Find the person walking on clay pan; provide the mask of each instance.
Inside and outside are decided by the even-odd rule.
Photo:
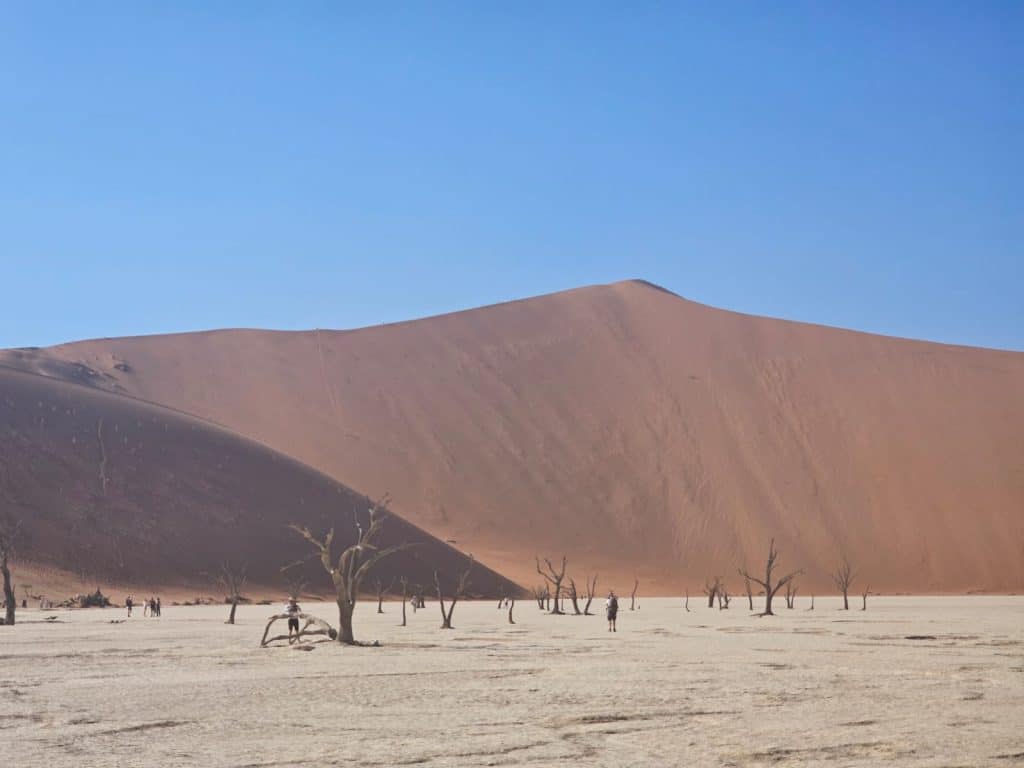
[[[610,591],[605,605],[606,615],[608,622],[608,631],[613,632],[617,632],[616,624],[618,609],[618,600],[613,591]]]
[[[289,643],[290,645],[299,640],[299,616],[301,609],[294,596],[289,598],[286,608],[286,612],[288,616],[288,625]],[[293,638],[293,631],[296,636]]]
[[[132,613],[133,603],[133,599],[131,595],[126,598],[125,602],[127,610],[127,614],[130,619]]]
[[[155,611],[158,618],[162,615],[162,607],[161,600],[158,596],[154,602]]]

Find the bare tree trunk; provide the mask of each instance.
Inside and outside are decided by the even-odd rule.
[[[451,621],[452,615],[454,609],[455,601],[452,602],[450,609],[446,612],[443,599],[439,598],[443,620],[441,627],[443,629],[452,629]]]
[[[728,609],[731,601],[731,597],[724,585],[719,583],[717,589],[717,597],[719,610]]]
[[[689,599],[688,588],[686,591],[685,598],[684,607],[686,611],[686,612],[690,612],[689,605]]]
[[[856,574],[848,559],[844,556],[842,562],[835,572],[830,576],[840,590],[843,597],[843,610],[849,610],[848,593]]]
[[[407,625],[406,618],[407,588],[408,584],[407,578],[403,577],[400,579],[402,586],[402,621],[401,626],[404,627]]]
[[[468,564],[465,570],[460,575],[448,609],[446,612],[440,578],[436,569],[434,572],[434,579],[443,620],[441,629],[453,629],[451,622],[454,609],[459,599],[464,596],[469,585],[471,571],[474,563],[474,559],[471,555],[468,560]]]
[[[794,578],[803,572],[800,568],[773,582],[774,571],[777,564],[778,552],[774,547],[774,537],[770,542],[769,551],[765,571],[765,576],[763,580],[750,574],[744,569],[740,569],[739,574],[746,579],[750,579],[761,586],[764,590],[766,602],[762,616],[773,615],[772,602],[775,593],[784,586],[788,585]]]
[[[384,595],[392,590],[395,583],[394,577],[389,584],[385,587],[381,578],[377,578],[376,581],[378,602],[377,611],[378,614],[383,614],[382,604]]]
[[[721,585],[720,577],[715,577],[714,582],[705,581],[704,593],[708,596],[707,608],[714,608],[717,595]]]
[[[539,557],[536,558],[536,565],[537,571],[545,580],[550,586],[550,596],[554,603],[553,608],[549,611],[554,614],[561,614],[563,612],[559,604],[559,600],[562,595],[562,584],[565,574],[567,559],[563,556],[561,562],[560,569],[556,570],[550,560],[546,558],[544,562],[546,568],[546,572],[542,567]]]
[[[3,580],[3,593],[6,607],[4,625],[15,625],[16,601],[15,591],[11,582],[9,567],[9,561],[14,555],[16,544],[20,532],[21,520],[14,521],[5,515],[0,518],[0,570]]]
[[[223,586],[227,593],[227,598],[231,605],[227,624],[234,625],[237,607],[244,586],[247,580],[247,565],[243,564],[235,564],[225,561],[221,567],[221,572],[218,579]]]
[[[339,610],[339,628],[338,641],[344,644],[355,645],[355,641],[353,631],[353,615],[354,605],[345,598],[338,598],[337,602]]]
[[[363,580],[377,563],[394,553],[409,548],[409,544],[405,543],[381,549],[375,543],[387,516],[384,511],[388,498],[386,494],[369,509],[369,524],[365,529],[359,519],[358,512],[354,511],[354,523],[357,533],[356,542],[343,550],[335,562],[332,552],[335,531],[332,527],[322,539],[315,537],[308,528],[293,524],[289,526],[314,547],[314,554],[318,555],[324,569],[330,576],[334,585],[339,613],[338,642],[351,645],[356,644],[352,627],[352,617]],[[305,562],[305,559],[284,567],[286,571]]]
[[[515,599],[510,599],[508,603],[509,607],[508,608],[508,624],[515,624],[513,617],[513,610],[515,603]]]
[[[811,597],[811,603],[809,608],[807,609],[813,611],[815,608],[815,597],[813,594]]]
[[[15,617],[16,607],[14,590],[11,583],[10,574],[6,552],[0,558],[0,572],[3,578],[3,592],[6,606],[5,615],[5,625],[15,625]]]
[[[870,587],[868,585],[862,594],[862,611],[866,611],[866,601],[869,594]]]
[[[578,604],[578,594],[574,579],[570,578],[569,580],[570,584],[569,594],[575,615],[581,615],[582,613]]]
[[[754,611],[753,598],[753,593],[752,588],[751,581],[749,577],[744,577],[746,593],[748,598],[748,604],[749,610]]]
[[[631,602],[630,609],[632,612],[635,608],[635,603],[636,593],[638,588],[639,582],[638,578],[635,578],[635,583],[631,595]]]
[[[596,573],[592,580],[588,580],[587,600],[583,611],[584,615],[590,615],[590,608],[596,592],[596,587],[598,575]]]

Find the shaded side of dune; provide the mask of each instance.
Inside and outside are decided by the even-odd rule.
[[[0,501],[9,514],[24,520],[25,532],[19,552],[23,560],[73,573],[88,582],[124,584],[212,585],[224,560],[247,564],[252,584],[285,585],[279,567],[309,556],[309,547],[286,526],[293,521],[321,532],[336,527],[336,551],[355,540],[354,514],[366,522],[369,498],[269,448],[201,420],[124,397],[34,375],[0,368]],[[466,556],[396,515],[389,515],[380,541],[384,545],[406,542],[417,545],[386,560],[374,573],[386,581],[404,575],[413,583],[431,584],[435,567],[449,584],[466,564]],[[471,585],[474,593],[490,597],[519,593],[518,587],[486,566],[476,564]],[[329,590],[329,581],[316,561],[303,567],[310,589]]]

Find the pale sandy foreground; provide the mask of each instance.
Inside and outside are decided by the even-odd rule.
[[[622,611],[617,635],[606,632],[603,617],[550,617],[525,600],[516,606],[514,627],[492,603],[460,603],[455,612],[456,631],[441,631],[435,602],[398,628],[400,605],[388,603],[379,617],[370,602],[358,606],[357,634],[364,640],[380,639],[381,649],[318,645],[313,652],[257,648],[268,607],[241,607],[238,626],[225,626],[226,608],[165,608],[163,619],[136,618],[117,625],[124,611],[22,612],[23,624],[0,631],[0,765],[29,766],[542,765],[676,765],[701,766],[807,765],[1006,766],[1024,764],[1024,597],[873,598],[867,611],[838,612],[836,599],[818,599],[815,612],[806,611],[807,600],[773,618],[752,618],[738,597],[729,611],[709,610],[691,598],[691,614],[676,600],[644,599],[638,612]],[[304,606],[333,621],[333,606]],[[43,615],[57,615],[62,623],[40,624]],[[935,640],[908,640],[907,635],[932,635]]]

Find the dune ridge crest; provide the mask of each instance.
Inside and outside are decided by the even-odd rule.
[[[1024,353],[937,344],[736,313],[698,304],[652,284],[636,280],[579,289],[413,321],[353,330],[291,332],[236,330],[85,341],[42,349],[0,351],[1,364],[157,403],[209,420],[294,458],[353,488],[389,488],[396,512],[526,585],[536,581],[534,555],[568,555],[573,573],[600,570],[603,586],[631,587],[636,575],[647,593],[678,594],[716,575],[737,583],[737,567],[761,567],[769,538],[775,536],[785,563],[805,567],[802,592],[829,590],[829,573],[845,553],[879,592],[1021,591],[1024,583]]]

